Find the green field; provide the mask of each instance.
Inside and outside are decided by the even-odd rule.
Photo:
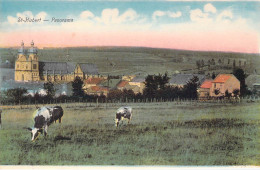
[[[2,128],[0,131],[0,164],[3,165],[260,165],[260,139],[259,132],[260,128],[259,103],[253,103],[229,104],[224,105],[216,104],[202,104],[182,106],[175,105],[171,103],[156,103],[136,104],[130,103],[134,110],[132,122],[128,125],[123,125],[117,129],[114,125],[114,118],[116,107],[109,106],[107,109],[103,108],[87,107],[69,107],[63,106],[65,112],[62,124],[53,124],[49,127],[47,139],[42,136],[35,142],[30,141],[31,134],[22,127],[31,127],[33,123],[32,118],[33,109],[21,109],[3,110],[2,119]]]
[[[121,75],[139,74],[142,75],[164,73],[167,71],[170,75],[178,71],[186,73],[198,73],[196,62],[198,60],[204,60],[206,64],[207,61],[213,59],[217,62],[219,59],[222,60],[226,63],[229,58],[234,59],[234,58],[245,59],[247,60],[247,66],[243,69],[248,73],[252,73],[255,71],[260,72],[260,65],[259,54],[253,54],[213,52],[190,51],[167,49],[148,48],[138,47],[73,47],[69,48],[49,48],[39,49],[38,53],[40,61],[57,61],[84,62],[93,63],[97,65],[100,74]],[[0,49],[0,56],[4,62],[7,59],[14,63],[17,55],[17,49],[13,48],[8,49],[4,48]],[[221,68],[210,68],[214,70],[207,70],[207,66],[205,69],[206,73],[210,72],[221,73],[231,73],[233,69]]]

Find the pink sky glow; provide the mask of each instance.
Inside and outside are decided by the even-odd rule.
[[[1,35],[1,39],[0,46],[4,47],[19,46],[23,39],[26,47],[30,45],[31,40],[34,40],[36,46],[40,48],[45,47],[64,47],[87,46],[134,46],[149,47],[160,48],[181,49],[188,50],[211,51],[226,51],[231,52],[254,53],[259,53],[259,44],[257,34],[253,32],[234,31],[210,32],[181,32],[175,33],[154,31],[144,32],[106,32],[92,33],[70,32],[66,32],[62,31],[58,32],[42,31],[36,31],[32,32],[14,32]]]

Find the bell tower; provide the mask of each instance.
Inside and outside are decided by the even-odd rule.
[[[15,63],[15,81],[25,81],[26,79],[25,71],[27,62],[26,51],[24,47],[24,43],[22,40],[21,45],[21,46],[18,50],[18,54],[17,59]]]
[[[29,64],[28,62],[29,67],[27,68],[30,70],[27,70],[31,73],[30,77],[31,75],[31,81],[39,81],[39,64],[38,57],[37,53],[38,53],[37,47],[34,47],[34,43],[32,39],[31,43],[31,47],[28,50],[28,60]]]
[[[31,47],[26,51],[24,47],[24,43],[22,40],[21,45],[21,46],[18,50],[18,55],[17,59],[15,63],[15,81],[39,81],[39,65],[37,53],[37,49],[38,48],[34,47],[34,43],[32,40],[31,45]]]

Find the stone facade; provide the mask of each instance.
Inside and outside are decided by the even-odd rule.
[[[22,41],[20,49],[18,49],[18,56],[15,65],[15,81],[26,82],[33,81],[31,82],[40,81],[63,82],[69,82],[74,80],[78,76],[84,80],[90,77],[99,77],[98,71],[96,65],[88,63],[84,63],[62,62],[43,62],[39,61],[39,56],[38,58],[37,51],[38,51],[36,47],[34,47],[34,41],[31,42],[31,46],[27,51],[24,47],[24,43]]]

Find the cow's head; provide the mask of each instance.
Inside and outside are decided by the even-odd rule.
[[[42,129],[38,128],[28,128],[29,131],[31,131],[31,141],[35,141],[39,136],[40,133],[42,133]]]

